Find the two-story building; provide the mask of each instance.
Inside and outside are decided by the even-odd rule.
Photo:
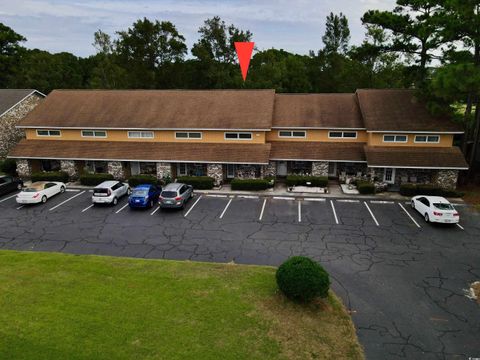
[[[17,160],[19,175],[27,177],[35,171],[63,170],[75,177],[84,171],[112,173],[117,179],[139,174],[152,174],[160,178],[186,175],[214,177],[217,184],[236,178],[282,177],[294,173],[335,177],[350,176],[372,178],[392,184],[407,182],[432,183],[448,188],[455,187],[459,171],[468,169],[460,149],[453,146],[454,135],[463,132],[447,118],[432,116],[422,103],[418,102],[411,90],[360,90],[353,94],[275,94],[274,90],[147,90],[58,90],[52,92],[45,101],[26,117],[17,127],[26,131],[26,137],[9,155]]]

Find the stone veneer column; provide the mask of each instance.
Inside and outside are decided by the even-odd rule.
[[[214,178],[215,182],[215,185],[218,186],[222,184],[223,180],[223,166],[220,164],[207,164],[207,176]]]
[[[458,174],[459,174],[458,170],[439,170],[433,175],[432,180],[433,184],[443,189],[456,189],[457,185],[458,178]]]
[[[170,177],[170,179],[172,174],[171,171],[171,164],[169,163],[163,163],[161,162],[156,164],[157,178],[161,180],[162,179],[168,177]]]
[[[261,176],[262,178],[269,177],[276,177],[276,163],[271,161],[270,161],[268,165],[265,165],[261,167]]]
[[[68,174],[71,179],[75,179],[78,178],[78,173],[75,161],[69,160],[61,160],[60,163],[61,171],[62,171]]]
[[[329,163],[327,162],[313,162],[312,165],[312,176],[328,176]]]
[[[29,161],[25,159],[17,159],[16,162],[18,176],[22,178],[29,178],[31,175],[31,167]]]
[[[107,165],[108,170],[107,170],[109,174],[113,175],[113,177],[117,180],[124,179],[124,171],[122,163],[118,161],[114,161],[112,162],[108,162]]]

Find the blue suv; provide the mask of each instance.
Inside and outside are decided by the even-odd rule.
[[[149,208],[153,207],[158,200],[161,190],[161,189],[154,185],[148,184],[143,184],[134,188],[128,200],[129,206],[131,208]]]

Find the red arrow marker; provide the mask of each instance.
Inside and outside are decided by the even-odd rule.
[[[254,42],[235,42],[234,44],[239,61],[243,79],[245,82],[247,75],[249,66],[254,46]]]

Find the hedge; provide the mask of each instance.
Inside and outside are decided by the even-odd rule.
[[[357,189],[359,192],[359,193],[364,195],[367,194],[375,194],[375,186],[373,183],[366,181],[357,181],[356,183]]]
[[[251,191],[265,190],[269,188],[270,186],[270,181],[266,179],[233,179],[230,184],[231,184],[231,189],[234,190],[253,190]]]
[[[406,184],[401,184],[400,189],[400,194],[404,196],[414,196],[419,195],[451,197],[462,197],[466,194],[453,190],[447,190],[427,184],[418,184],[404,183]]]
[[[31,176],[31,180],[32,182],[43,181],[55,181],[67,183],[69,179],[69,175],[65,172],[40,172],[32,173]]]
[[[286,179],[287,186],[291,187],[292,186],[307,186],[307,183],[308,182],[312,183],[308,186],[317,187],[326,187],[328,183],[328,177],[307,176],[295,175],[288,175]]]
[[[13,159],[6,159],[2,161],[0,161],[0,173],[3,173],[8,175],[15,176],[16,174],[16,161]]]
[[[112,174],[102,173],[99,173],[95,174],[84,174],[80,176],[80,182],[82,185],[91,186],[95,186],[105,181],[114,180],[114,178]]]
[[[142,184],[149,184],[156,185],[160,182],[158,180],[155,176],[149,175],[134,175],[136,176],[132,176],[127,180],[131,188],[135,187]]]
[[[184,183],[189,184],[187,185],[192,185],[194,189],[212,189],[214,186],[214,178],[206,176],[183,176],[177,178],[177,182]]]

